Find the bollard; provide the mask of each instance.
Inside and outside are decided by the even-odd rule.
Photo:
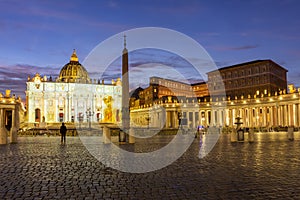
[[[106,126],[104,126],[103,129],[103,143],[105,143],[106,144],[111,143],[111,139],[110,128]]]
[[[0,129],[0,144],[7,144],[7,130],[3,127],[1,128]]]
[[[11,129],[13,130],[12,131],[10,137],[10,143],[17,143],[17,137],[18,131],[16,127],[15,127]]]
[[[255,129],[251,128],[250,127],[248,135],[248,139],[249,143],[255,142],[254,141],[254,130]]]
[[[119,144],[126,144],[126,137],[127,139],[126,135],[128,135],[126,131],[125,130],[121,130],[120,128],[119,135]]]
[[[129,130],[129,141],[127,141],[131,144],[134,144],[135,143],[134,130],[135,129],[131,128]]]
[[[244,130],[240,128],[237,130],[237,137],[239,142],[243,142],[244,140]]]
[[[232,129],[231,134],[231,142],[237,142],[237,131],[234,129]]]
[[[295,140],[294,139],[294,127],[288,127],[288,139],[291,141]]]

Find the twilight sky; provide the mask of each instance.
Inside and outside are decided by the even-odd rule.
[[[288,82],[300,87],[300,1],[294,0],[262,0],[244,1],[240,0],[216,1],[171,1],[167,0],[161,1],[152,0],[138,1],[89,1],[75,0],[69,1],[47,0],[30,0],[26,1],[16,0],[0,0],[0,92],[4,93],[5,89],[12,89],[12,93],[20,95],[24,100],[27,75],[33,76],[37,72],[43,75],[57,76],[61,68],[68,62],[74,48],[81,63],[97,45],[108,38],[123,31],[130,29],[142,27],[161,27],[176,30],[192,38],[202,45],[216,63],[218,67],[222,67],[259,59],[271,59],[287,69],[288,69]],[[140,51],[130,58],[132,63],[143,63],[143,59],[148,59],[154,54],[143,56]],[[158,52],[156,59],[168,57],[165,53]],[[183,64],[182,60],[178,60],[178,65]],[[127,46],[130,51],[129,38]],[[123,47],[120,43],[120,53]],[[178,59],[174,59],[175,64]]]

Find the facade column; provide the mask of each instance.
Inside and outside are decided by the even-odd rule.
[[[74,111],[74,122],[78,122],[79,121],[78,118],[78,108],[77,110],[78,106],[78,97],[75,98],[77,99],[73,99]]]
[[[55,98],[54,103],[55,107],[54,112],[54,122],[59,122],[58,117],[58,98],[57,94],[55,94]]]
[[[69,105],[68,107],[69,103],[68,105],[69,99],[68,94],[64,99],[64,117],[63,121],[66,121],[64,122],[68,121],[69,115],[68,109]]]
[[[48,103],[48,96],[47,94],[43,94],[43,98],[42,100],[43,104],[42,108],[43,108],[42,114],[43,113],[41,117],[42,117],[43,120],[43,116],[45,118],[45,122],[49,121],[48,116],[48,111],[47,106],[49,106]],[[44,121],[42,120],[41,120],[42,122]]]
[[[69,100],[69,106],[70,118],[69,119],[72,123],[72,116],[74,116],[74,123],[75,121],[74,110],[72,110],[73,105],[74,101],[73,103],[73,99],[72,95],[70,95]]]
[[[68,121],[71,122],[72,120],[71,121],[72,112],[71,108],[72,102],[72,98],[68,93],[68,105],[67,109],[69,114],[68,115]]]

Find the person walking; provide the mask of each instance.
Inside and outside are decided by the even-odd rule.
[[[60,128],[61,140],[61,144],[65,144],[66,142],[66,135],[67,129],[64,123],[63,122]]]

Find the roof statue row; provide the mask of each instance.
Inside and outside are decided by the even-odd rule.
[[[76,83],[93,84],[91,83],[98,84],[104,84],[104,80],[100,81],[100,79],[98,80],[95,79],[93,80],[90,78],[88,73],[84,66],[79,63],[79,60],[75,49],[74,49],[72,54],[68,63],[64,65],[60,71],[58,78],[54,80],[55,82]],[[34,77],[31,78],[29,75],[27,81],[30,82],[30,81],[34,82],[38,81],[39,82],[44,82],[48,81],[52,82],[53,81],[51,75],[48,79],[47,76],[45,76],[41,77],[40,73],[36,73]],[[121,84],[121,79],[119,78],[116,80],[112,80],[112,84]]]

